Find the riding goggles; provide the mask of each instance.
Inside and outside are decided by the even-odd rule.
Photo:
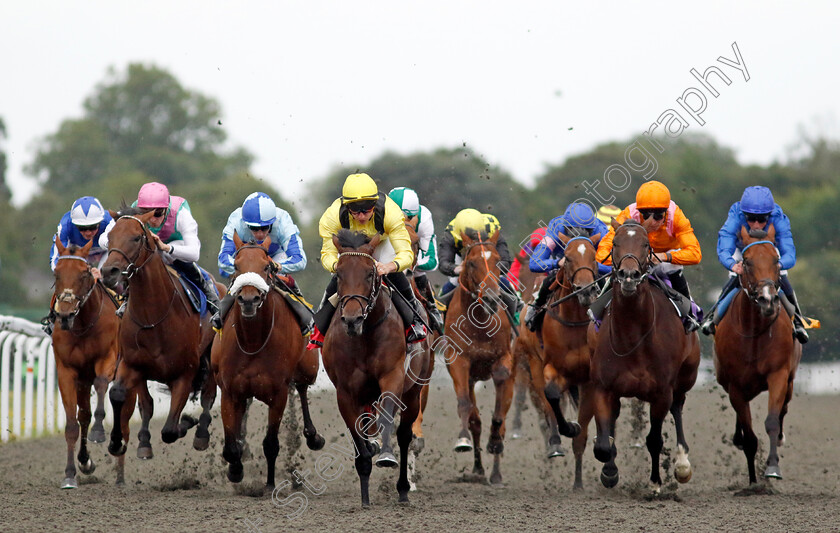
[[[377,200],[363,200],[361,201],[353,202],[347,205],[347,209],[352,213],[356,214],[361,213],[366,213],[372,210],[375,206]]]
[[[78,226],[77,225],[77,229],[81,232],[98,230],[97,229],[99,228],[99,224],[92,224],[94,225]]]
[[[269,231],[273,225],[269,224],[267,225],[258,226],[248,225],[249,229],[253,232],[260,231]]]
[[[646,220],[652,216],[654,220],[658,221],[663,219],[665,215],[666,209],[640,209],[639,211],[642,218]]]
[[[159,218],[165,215],[167,211],[168,208],[148,208],[143,211],[144,214],[154,211],[154,216],[155,218]]]
[[[761,214],[745,213],[746,220],[749,222],[753,222],[764,223],[768,220],[770,214]]]

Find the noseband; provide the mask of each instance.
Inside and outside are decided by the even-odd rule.
[[[356,256],[368,258],[373,262],[373,268],[374,278],[370,292],[368,296],[357,294],[351,294],[340,296],[338,309],[341,316],[343,317],[344,308],[349,301],[358,300],[363,309],[362,314],[362,321],[366,320],[368,315],[375,306],[380,290],[380,277],[376,270],[376,259],[369,254],[361,252],[344,252],[339,254],[339,259],[344,256]]]
[[[123,256],[128,263],[126,270],[120,273],[128,279],[130,279],[140,269],[147,264],[151,255],[147,256],[146,260],[139,266],[135,264],[144,249],[150,252],[154,252],[154,249],[149,245],[146,233],[146,224],[139,219],[130,215],[125,215],[120,217],[120,219],[125,218],[135,220],[141,225],[142,233],[143,245],[138,251],[136,255],[132,260],[124,251],[118,248],[112,248],[109,246],[108,255],[112,252],[116,252]]]
[[[627,253],[621,256],[618,261],[614,261],[614,266],[611,276],[614,280],[618,279],[618,273],[624,260],[629,259],[633,259],[637,264],[641,273],[639,280],[635,284],[636,287],[648,276],[648,269],[650,262],[651,250],[649,240],[646,244],[648,249],[648,254],[644,257],[644,261],[632,253]],[[640,225],[633,225],[632,229],[639,229],[644,232],[647,238],[647,231]]]
[[[270,288],[276,286],[276,275],[279,270],[274,262],[270,260],[268,273],[266,277],[260,277],[260,274],[256,272],[247,272],[231,277],[231,292],[234,294],[238,293],[241,288],[245,286],[252,286],[256,288],[260,295],[260,300],[257,306],[257,310],[261,307],[265,301]],[[248,244],[240,247],[233,255],[234,262],[242,250],[247,249],[258,249],[264,252],[268,258],[268,252],[263,246],[256,244]],[[266,283],[266,288],[255,279],[249,279],[255,276]],[[237,280],[241,281],[237,287]]]
[[[85,304],[96,287],[96,281],[95,278],[89,290],[80,298],[70,289],[64,289],[61,294],[56,294],[56,304],[59,302],[76,302],[74,309],[70,316],[74,317],[78,315],[81,309]],[[87,268],[87,273],[90,274],[90,266],[84,258],[77,256],[67,255],[69,256],[59,256],[56,261],[70,259],[82,261],[84,262]]]

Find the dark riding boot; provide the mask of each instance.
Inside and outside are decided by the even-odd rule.
[[[416,298],[409,282],[405,275],[400,272],[396,272],[387,275],[387,279],[395,289],[399,292],[402,297],[396,295],[392,295],[392,299],[405,324],[407,325],[406,334],[406,343],[412,343],[421,341],[427,337],[427,331],[419,312],[420,304]]]
[[[202,272],[197,263],[193,263],[177,260],[172,265],[204,293],[207,301],[208,311],[212,314],[218,312],[220,304],[219,297],[214,283],[211,278],[205,279]]]
[[[588,307],[587,314],[596,325],[600,325],[601,321],[602,321],[604,312],[607,306],[610,302],[612,298],[612,287],[608,286],[594,302]]]
[[[803,319],[802,320],[803,315],[793,288],[787,276],[781,276],[780,284],[784,294],[783,295],[792,305],[794,311],[793,315],[794,337],[802,344],[806,344],[809,340],[809,336],[806,330]]]
[[[221,330],[227,315],[235,300],[235,298],[232,294],[228,293],[220,300],[219,311],[215,313],[211,319],[211,324],[214,329]]]
[[[536,298],[530,305],[525,317],[525,325],[530,331],[535,332],[542,327],[546,311],[546,303],[550,294],[550,287],[554,280],[554,276],[550,272],[541,285]]]
[[[306,349],[313,350],[322,347],[325,338],[325,334],[337,308],[331,300],[337,291],[337,278],[334,274],[326,288],[318,309],[314,314],[313,320],[314,324]]]
[[[668,274],[668,278],[671,282],[672,288],[686,298],[681,301],[675,301],[678,305],[686,334],[696,331],[701,326],[692,315],[691,310],[691,302],[692,300],[688,285],[681,269]]]
[[[49,336],[53,335],[52,334],[55,320],[57,317],[57,315],[52,307],[51,308],[49,314],[41,319],[40,323],[44,332]]]
[[[304,336],[309,335],[313,330],[314,323],[312,311],[302,302],[290,297],[286,297],[287,302],[298,317],[298,321],[301,332]]]
[[[717,312],[718,307],[731,290],[735,289],[739,284],[737,276],[730,276],[721,291],[716,302],[708,312],[708,314],[701,324],[700,331],[706,335],[714,335],[716,328],[723,316],[723,315]]]
[[[434,293],[426,275],[415,275],[414,279],[421,294],[425,299],[427,313],[430,323],[430,327],[442,335],[444,334],[444,321],[435,301]]]

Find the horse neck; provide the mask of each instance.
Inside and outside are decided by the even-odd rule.
[[[172,277],[159,254],[152,252],[152,256],[147,259],[142,268],[136,270],[129,283],[129,292],[128,305],[130,309],[134,309],[134,313],[141,308],[138,296],[142,294],[147,299],[154,295],[163,295],[159,306],[151,309],[145,306],[146,310],[141,315],[152,317],[158,316],[170,307],[170,301],[173,297],[173,290],[176,294],[179,290],[178,285]]]
[[[561,318],[573,321],[587,319],[586,309],[581,305],[577,297],[571,297],[562,302],[559,307],[562,312]],[[568,296],[573,292],[571,282],[567,283],[565,269],[557,281],[560,285],[558,297],[563,298]]]
[[[769,327],[775,322],[783,310],[779,307],[777,312],[775,312],[768,317],[764,316],[761,312],[759,306],[752,301],[742,288],[731,303],[732,308],[730,312],[732,319],[739,323],[739,329],[745,333],[756,332]],[[776,305],[781,306],[781,302]]]
[[[655,301],[652,297],[650,284],[646,281],[642,281],[638,286],[636,292],[630,296],[626,296],[621,293],[619,282],[613,285],[611,308],[610,314],[613,321],[617,320],[621,317],[626,317],[631,319],[628,325],[635,325],[646,328],[650,325],[654,312],[649,306],[651,305],[655,306]]]

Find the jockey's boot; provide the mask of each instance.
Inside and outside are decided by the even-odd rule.
[[[221,330],[227,315],[235,300],[235,298],[232,294],[228,293],[220,300],[219,309],[211,319],[211,325],[216,330]]]
[[[306,349],[309,350],[319,349],[319,348],[323,347],[324,338],[324,334],[319,330],[317,325],[314,325],[307,344]]]
[[[208,309],[209,312],[214,314],[218,312],[220,308],[220,302],[218,293],[215,284],[212,279],[206,279],[202,276],[201,278],[203,283],[199,285],[202,289],[207,299]]]
[[[668,274],[668,278],[671,282],[672,288],[686,299],[675,302],[679,308],[684,327],[685,333],[687,334],[697,330],[701,326],[692,315],[691,304],[692,300],[687,281],[684,276],[682,270],[678,270]]]
[[[441,314],[437,307],[433,290],[426,275],[419,275],[416,273],[414,277],[418,290],[425,300],[425,306],[429,320],[429,326],[443,336],[444,333],[444,322]]]
[[[314,322],[313,329],[306,347],[307,350],[314,350],[322,347],[324,342],[326,332],[336,310],[336,303],[334,297],[337,291],[337,278],[334,274],[326,288],[318,309],[314,314],[313,321]]]
[[[399,295],[392,295],[392,300],[397,310],[401,316],[406,326],[405,334],[407,343],[412,343],[421,341],[425,339],[427,335],[427,331],[419,313],[420,306],[419,301],[415,298],[413,293],[410,289],[407,291],[399,291]]]
[[[806,344],[809,340],[809,336],[806,330],[802,316],[803,316],[795,292],[791,289],[789,296],[786,292],[785,295],[793,306],[795,310],[793,318],[794,336],[801,344]]]
[[[520,311],[524,305],[518,295],[512,293],[500,285],[499,297],[504,305],[506,313],[511,323],[514,328],[518,326],[520,322],[518,316]]]
[[[40,323],[44,332],[49,336],[51,336],[53,331],[54,323],[57,316],[54,310],[51,307],[49,314],[41,319]]]
[[[535,299],[531,304],[525,316],[525,325],[530,331],[535,332],[542,327],[546,311],[546,305],[550,292],[550,287],[555,278],[553,275],[549,274],[542,283]]]
[[[115,315],[120,318],[122,318],[127,308],[127,299],[128,298],[124,299],[119,308],[115,311]]]
[[[727,295],[739,285],[738,276],[732,275],[728,279],[721,291],[716,302],[708,312],[706,317],[701,324],[700,331],[706,335],[715,335],[716,326],[721,320],[723,315],[717,312],[718,307]]]

